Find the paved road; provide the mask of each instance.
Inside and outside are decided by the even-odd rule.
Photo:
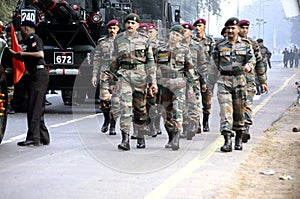
[[[181,140],[181,147],[179,151],[168,150],[163,147],[167,140],[166,132],[156,138],[147,137],[147,148],[141,150],[135,148],[136,141],[131,141],[132,150],[127,152],[116,150],[121,138],[120,134],[113,136],[100,133],[100,128],[103,121],[102,113],[96,113],[92,104],[85,104],[79,107],[72,107],[64,106],[59,96],[49,94],[48,99],[54,104],[47,107],[46,122],[51,134],[51,145],[39,147],[18,147],[15,142],[24,139],[26,131],[26,115],[22,113],[9,115],[7,129],[3,142],[0,146],[0,154],[1,198],[45,198],[130,198],[210,198],[230,177],[239,164],[250,152],[255,142],[259,141],[263,131],[271,126],[272,122],[279,118],[286,108],[292,104],[296,98],[294,82],[300,79],[299,69],[283,69],[281,62],[274,62],[272,69],[268,71],[268,82],[270,91],[268,95],[263,95],[255,101],[254,110],[255,124],[252,129],[253,136],[250,143],[246,144],[243,151],[234,151],[228,154],[219,152],[219,147],[224,143],[219,134],[219,118],[218,113],[219,109],[216,97],[213,98],[213,114],[211,120],[211,132],[198,135],[193,141]]]

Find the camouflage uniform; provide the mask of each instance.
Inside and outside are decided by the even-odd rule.
[[[156,68],[154,62],[152,49],[150,45],[149,37],[141,33],[136,32],[134,36],[131,40],[127,39],[126,32],[124,32],[117,35],[114,42],[114,53],[115,61],[111,65],[110,70],[118,76],[118,89],[120,93],[120,128],[122,132],[122,137],[126,138],[126,143],[130,132],[131,126],[131,122],[133,119],[133,126],[138,129],[139,135],[143,138],[146,127],[147,114],[146,107],[147,84],[152,83],[156,84]],[[130,150],[127,146],[125,150]]]
[[[193,84],[194,85],[188,84],[187,85],[187,91],[186,96],[187,96],[185,105],[186,107],[184,110],[184,120],[183,124],[186,128],[187,134],[187,139],[192,139],[199,126],[200,117],[201,109],[200,101],[201,85],[202,85],[206,84],[201,71],[203,68],[204,63],[205,65],[205,55],[204,48],[200,43],[195,40],[191,39],[191,42],[188,47],[190,49],[194,67],[195,75],[194,73],[195,80]],[[188,96],[188,89],[193,89],[194,94],[193,97]],[[183,135],[182,137],[185,137],[185,131]],[[191,85],[193,87],[191,88],[190,87]]]
[[[220,76],[217,82],[218,86],[218,99],[220,106],[220,130],[225,139],[225,144],[221,147],[221,151],[228,152],[232,151],[231,144],[231,138],[233,135],[232,131],[236,131],[236,137],[235,150],[242,150],[241,137],[245,130],[244,123],[245,122],[244,115],[245,105],[247,90],[246,78],[244,74],[244,67],[247,65],[251,67],[251,70],[254,70],[255,60],[251,44],[249,40],[238,37],[238,39],[234,45],[227,39],[225,39],[216,46],[214,52],[214,60],[220,71]],[[233,19],[235,24],[238,19]]]
[[[115,85],[115,81],[111,74],[109,72],[109,65],[112,61],[113,59],[114,45],[113,47],[114,38],[109,38],[107,35],[107,37],[99,39],[94,55],[93,64],[93,76],[97,76],[99,71],[100,71],[100,80],[99,84],[100,96],[100,107],[104,115],[105,119],[103,126],[101,130],[104,134],[108,129],[108,126],[110,122],[110,134],[115,134],[115,126],[116,122],[112,114],[110,114],[111,104],[111,98],[109,89],[110,85]]]
[[[147,121],[149,133],[147,133],[153,137],[156,137],[157,135],[162,133],[161,131],[160,122],[162,114],[161,110],[159,107],[158,103],[159,95],[159,90],[158,93],[152,97],[148,93],[147,98],[147,105],[148,123]],[[153,52],[155,52],[158,46],[162,45],[163,43],[164,42],[158,39],[157,39],[155,40],[151,40],[150,43],[150,47],[151,47]],[[157,69],[156,74],[157,77],[160,77],[160,70]]]
[[[203,79],[204,77],[205,82],[207,82],[207,91],[205,92],[201,92],[202,99],[203,113],[203,131],[209,131],[208,118],[211,112],[211,108],[212,98],[214,87],[217,80],[217,71],[216,71],[210,75],[208,75],[208,69],[212,70],[212,69],[216,68],[214,66],[213,60],[211,58],[215,43],[214,39],[205,35],[203,38],[199,38],[195,36],[192,38],[194,39],[204,46],[205,58],[205,63],[201,68],[201,74],[203,74]]]
[[[162,104],[165,109],[166,113],[165,123],[165,127],[169,137],[169,141],[165,148],[171,148],[176,151],[179,147],[179,135],[182,130],[183,112],[185,97],[187,78],[192,84],[194,77],[194,71],[192,61],[191,53],[188,47],[180,43],[177,43],[175,48],[171,49],[168,43],[158,47],[155,54],[157,63],[158,70],[162,71],[158,82],[160,93],[160,104]]]

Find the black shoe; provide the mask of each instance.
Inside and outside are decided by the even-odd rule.
[[[44,145],[49,145],[50,143],[50,141],[42,140],[39,142]]]
[[[222,133],[224,137],[224,141],[225,139],[224,145],[219,149],[223,152],[231,152],[232,150],[232,140],[231,142],[232,133],[230,132],[222,132]]]
[[[245,125],[245,131],[243,131],[242,136],[242,141],[243,143],[247,143],[248,141],[248,139],[249,141],[251,137],[249,131],[249,126],[247,125]]]
[[[242,133],[245,131],[236,131],[235,142],[235,144],[234,149],[237,150],[242,150],[243,149],[242,142]]]
[[[145,139],[143,138],[137,138],[137,146],[135,147],[140,148],[145,148]]]
[[[45,99],[45,104],[46,106],[51,105],[52,105],[52,103]]]
[[[118,149],[124,150],[125,151],[130,150],[129,136],[130,135],[125,132],[121,131],[122,139],[121,143],[118,145]]]
[[[208,119],[209,121],[209,114],[204,113],[203,116],[203,132],[209,132],[210,131],[209,124]]]
[[[17,142],[17,145],[20,146],[41,146],[41,144],[42,143],[33,141],[27,140],[25,141]]]
[[[171,146],[172,150],[178,150],[179,148],[179,136],[180,138],[179,132],[175,131],[173,135],[173,140],[172,138]]]

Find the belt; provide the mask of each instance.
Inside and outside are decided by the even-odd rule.
[[[244,71],[240,71],[242,70],[238,71],[223,71],[219,72],[222,74],[220,75],[230,76],[234,76],[243,75],[244,73]]]
[[[184,77],[184,74],[182,73],[176,72],[170,73],[172,72],[168,73],[162,73],[161,76],[163,78],[169,78],[173,79],[180,78]]]
[[[135,70],[139,68],[139,66],[142,66],[144,69],[144,64],[121,64],[120,68],[122,69],[131,70]]]
[[[39,69],[44,69],[46,67],[43,65],[36,65],[36,68]]]

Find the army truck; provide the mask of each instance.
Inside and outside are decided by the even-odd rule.
[[[153,1],[143,0],[44,0],[19,0],[13,14],[13,23],[16,31],[20,30],[21,21],[28,20],[34,21],[38,26],[36,32],[43,40],[46,65],[50,75],[49,90],[61,90],[63,102],[67,105],[71,105],[72,101],[78,103],[83,103],[87,98],[97,98],[95,95],[96,91],[91,84],[92,65],[91,60],[92,52],[96,45],[98,39],[106,34],[105,24],[111,19],[116,19],[122,22],[125,16],[131,12],[135,12],[140,15],[142,21],[157,24],[161,34],[165,34],[165,30],[175,23],[179,23],[179,9],[175,9],[168,0],[155,0]],[[25,101],[23,89],[19,89],[18,85],[15,86],[14,104],[18,105]],[[18,90],[20,90],[20,94],[18,96]]]

